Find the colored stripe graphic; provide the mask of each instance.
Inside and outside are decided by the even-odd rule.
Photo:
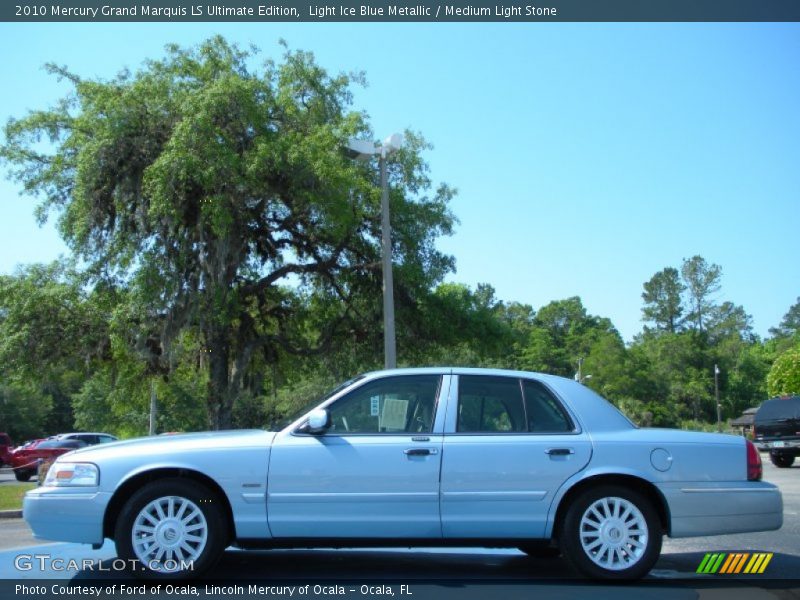
[[[696,572],[706,574],[713,574],[717,572],[722,562],[726,558],[726,553],[707,553]]]
[[[767,566],[773,557],[773,553],[706,553],[696,571],[699,574],[763,574]]]
[[[735,561],[738,555],[734,554],[729,554],[726,559],[719,571],[722,575],[728,573],[731,566]]]
[[[763,574],[767,566],[771,560],[773,556],[773,553],[766,553],[763,561],[758,571],[759,574]]]

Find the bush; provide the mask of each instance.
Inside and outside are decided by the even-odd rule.
[[[795,394],[800,394],[800,346],[783,352],[775,361],[767,376],[767,386],[770,397]]]

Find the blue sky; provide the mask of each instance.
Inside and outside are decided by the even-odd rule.
[[[800,24],[328,24],[4,24],[0,24],[0,121],[52,104],[69,89],[40,68],[47,61],[63,64],[83,76],[109,77],[125,66],[136,68],[145,58],[160,56],[165,43],[194,44],[218,32],[243,45],[257,44],[265,57],[278,55],[280,37],[293,48],[313,51],[321,64],[331,71],[365,70],[369,86],[355,91],[355,108],[366,110],[379,137],[410,126],[435,145],[427,156],[435,180],[447,182],[460,190],[451,207],[460,220],[454,236],[440,240],[439,248],[456,256],[458,272],[450,278],[467,284],[492,283],[501,299],[523,301],[537,308],[550,301],[579,294],[590,312],[611,318],[627,341],[641,330],[641,285],[659,270],[697,254],[723,267],[723,285],[718,299],[742,304],[753,317],[756,332],[764,337],[800,295],[800,261],[796,250],[800,199]],[[32,216],[34,201],[20,194],[16,183],[0,181],[0,272],[12,272],[16,264],[51,260],[66,250],[50,224],[38,228]]]

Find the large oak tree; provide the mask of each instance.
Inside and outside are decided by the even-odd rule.
[[[245,374],[256,352],[270,362],[287,353],[301,354],[324,350],[341,330],[376,326],[380,294],[379,194],[376,165],[353,162],[340,149],[351,136],[374,139],[364,114],[352,110],[351,86],[361,76],[329,75],[308,53],[287,51],[281,59],[253,69],[254,56],[216,37],[191,50],[169,46],[165,58],[148,62],[136,73],[124,72],[110,80],[85,79],[61,67],[49,66],[51,72],[72,82],[74,92],[55,106],[9,122],[0,154],[27,192],[40,198],[39,217],[56,213],[61,234],[94,281],[128,288],[130,340],[148,363],[159,365],[164,376],[169,376],[171,343],[186,329],[198,330],[208,355],[207,411],[211,428],[227,428]],[[419,136],[407,134],[408,143],[390,165],[395,255],[401,299],[411,302],[452,268],[452,259],[434,249],[436,236],[449,233],[453,219],[446,205],[454,192],[444,184],[434,190],[420,153],[426,146]]]

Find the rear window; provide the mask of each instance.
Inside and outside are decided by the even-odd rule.
[[[755,422],[774,421],[780,419],[800,419],[800,396],[793,396],[786,398],[777,398],[765,401],[759,409],[755,417]]]
[[[75,449],[84,447],[88,444],[80,440],[74,439],[68,440],[50,440],[42,442],[35,447],[38,449],[44,449],[67,448]]]

